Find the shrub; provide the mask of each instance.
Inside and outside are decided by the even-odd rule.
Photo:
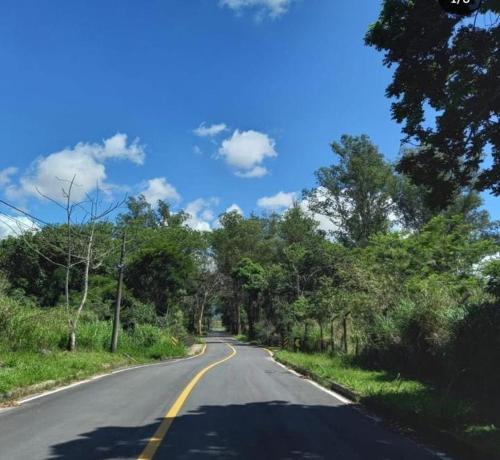
[[[467,309],[466,315],[456,326],[451,351],[453,357],[454,371],[453,381],[463,389],[473,388],[477,393],[478,389],[482,397],[496,399],[496,405],[500,405],[500,302],[472,306]]]

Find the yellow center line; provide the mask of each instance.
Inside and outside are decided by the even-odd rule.
[[[138,460],[151,460],[154,456],[161,443],[164,439],[173,421],[177,415],[193,389],[201,379],[210,369],[227,361],[236,355],[236,351],[234,347],[227,343],[225,344],[232,350],[231,354],[224,358],[207,366],[198,373],[188,384],[181,393],[163,418],[160,425],[152,437],[148,441],[146,446],[141,454],[138,458]]]

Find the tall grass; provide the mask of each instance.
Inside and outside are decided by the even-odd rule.
[[[77,352],[66,352],[68,332],[68,316],[64,308],[41,308],[0,295],[0,401],[21,395],[24,388],[47,381],[52,385],[77,379],[114,367],[128,364],[185,355],[185,348],[182,341],[174,342],[167,330],[151,325],[137,325],[130,331],[121,331],[117,355],[108,352],[112,329],[111,322],[98,320],[91,312],[82,315],[77,331]]]

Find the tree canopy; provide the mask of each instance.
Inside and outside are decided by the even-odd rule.
[[[499,126],[500,104],[500,4],[494,0],[485,0],[475,17],[466,17],[445,13],[437,2],[425,0],[385,0],[378,19],[369,29],[365,38],[367,44],[384,53],[384,65],[395,68],[393,79],[386,92],[388,98],[394,99],[391,116],[399,123],[403,123],[404,142],[414,144],[418,148],[404,149],[398,167],[417,184],[425,186],[429,191],[429,201],[433,207],[444,208],[465,187],[474,187],[479,190],[489,189],[496,195],[500,195],[500,131]]]

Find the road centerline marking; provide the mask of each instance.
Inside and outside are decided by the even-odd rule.
[[[233,346],[226,342],[223,342],[232,350],[231,354],[222,359],[207,366],[197,373],[195,376],[182,391],[163,418],[155,433],[150,437],[146,446],[138,458],[138,460],[152,460],[161,443],[164,439],[174,420],[177,415],[192,391],[197,384],[209,370],[227,361],[235,356],[237,352]]]

